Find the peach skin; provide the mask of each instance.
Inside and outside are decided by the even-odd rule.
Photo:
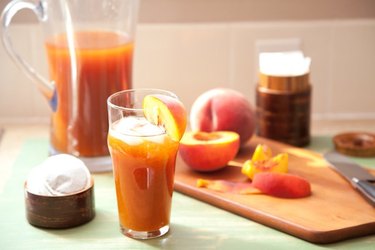
[[[253,108],[247,100],[244,95],[237,91],[232,89],[217,88],[208,91],[199,96],[195,101],[192,106],[190,114],[190,123],[192,131],[202,131],[206,132],[223,131],[232,131],[239,134],[241,146],[245,144],[250,139],[254,132],[255,128],[255,116]]]
[[[283,198],[301,198],[306,197],[311,195],[311,186],[309,182],[303,178],[295,175],[282,173],[273,173],[269,172],[267,173],[260,173],[254,176],[254,179],[252,183],[253,187],[259,189],[262,193],[273,196]]]

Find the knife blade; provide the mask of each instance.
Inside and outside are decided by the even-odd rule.
[[[345,156],[336,152],[332,151],[333,152],[328,152],[324,154],[324,159],[328,162],[330,167],[331,167],[342,176],[348,180],[352,185],[355,188],[369,201],[369,203],[375,206],[375,177],[368,172],[359,165],[355,163]]]

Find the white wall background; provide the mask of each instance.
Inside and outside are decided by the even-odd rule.
[[[301,48],[307,56],[312,57],[311,80],[313,87],[313,119],[375,119],[375,19],[361,19],[357,19],[278,21],[210,23],[142,23],[138,26],[134,75],[134,87],[154,87],[172,90],[179,96],[189,109],[195,98],[204,91],[216,87],[227,87],[239,90],[246,95],[250,102],[254,104],[256,79],[257,79],[256,60],[256,43],[260,40],[271,40],[297,38],[301,40]],[[25,121],[48,121],[49,111],[44,99],[31,82],[11,61],[0,45],[0,123],[7,123]],[[12,26],[13,40],[18,51],[38,70],[46,75],[47,70],[42,38],[38,24],[17,23]]]

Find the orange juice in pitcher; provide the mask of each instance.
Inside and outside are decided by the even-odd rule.
[[[52,115],[51,140],[53,148],[59,152],[70,152],[78,156],[88,157],[108,155],[107,138],[108,125],[107,118],[106,98],[117,91],[132,88],[131,79],[133,48],[133,42],[123,35],[114,33],[99,32],[82,32],[74,34],[75,50],[75,60],[71,60],[67,38],[66,34],[49,39],[46,44],[49,66],[50,78],[55,80],[57,92],[57,99],[60,104]],[[80,76],[76,78],[71,76],[75,74]],[[76,65],[72,66],[73,61]]]
[[[50,154],[67,153],[81,158],[92,172],[106,171],[111,170],[111,161],[106,143],[108,130],[106,100],[110,95],[118,91],[132,88],[132,63],[135,31],[139,0],[114,0],[110,1],[102,0],[43,0],[35,1],[20,0],[9,2],[2,14],[2,21],[4,25],[0,27],[2,35],[2,40],[6,50],[14,61],[36,84],[48,101],[52,109],[50,139]],[[14,15],[25,9],[32,10],[37,17],[43,29],[49,69],[49,79],[42,76],[14,50],[9,32],[9,26]]]

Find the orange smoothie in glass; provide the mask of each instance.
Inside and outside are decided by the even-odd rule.
[[[114,177],[115,181],[120,225],[123,232],[130,229],[133,231],[146,232],[151,232],[156,231],[164,227],[169,227],[174,178],[175,163],[179,142],[173,140],[167,135],[163,129],[150,123],[143,117],[125,117],[110,126],[108,138],[108,145],[112,156]]]
[[[49,67],[50,79],[55,82],[57,94],[57,110],[52,114],[51,123],[51,143],[55,151],[62,153],[70,153],[76,156],[89,157],[108,155],[107,138],[108,126],[106,101],[109,96],[118,91],[131,88],[131,80],[133,49],[133,43],[126,35],[114,32],[96,31],[82,31],[73,33],[71,37],[63,34],[49,38],[46,43]]]
[[[155,89],[132,89],[118,92],[110,96],[107,101],[109,118],[108,146],[111,154],[114,175],[121,232],[128,237],[139,239],[149,239],[165,235],[169,230],[176,158],[180,141],[186,128],[186,111],[184,106],[174,93],[165,90]]]

